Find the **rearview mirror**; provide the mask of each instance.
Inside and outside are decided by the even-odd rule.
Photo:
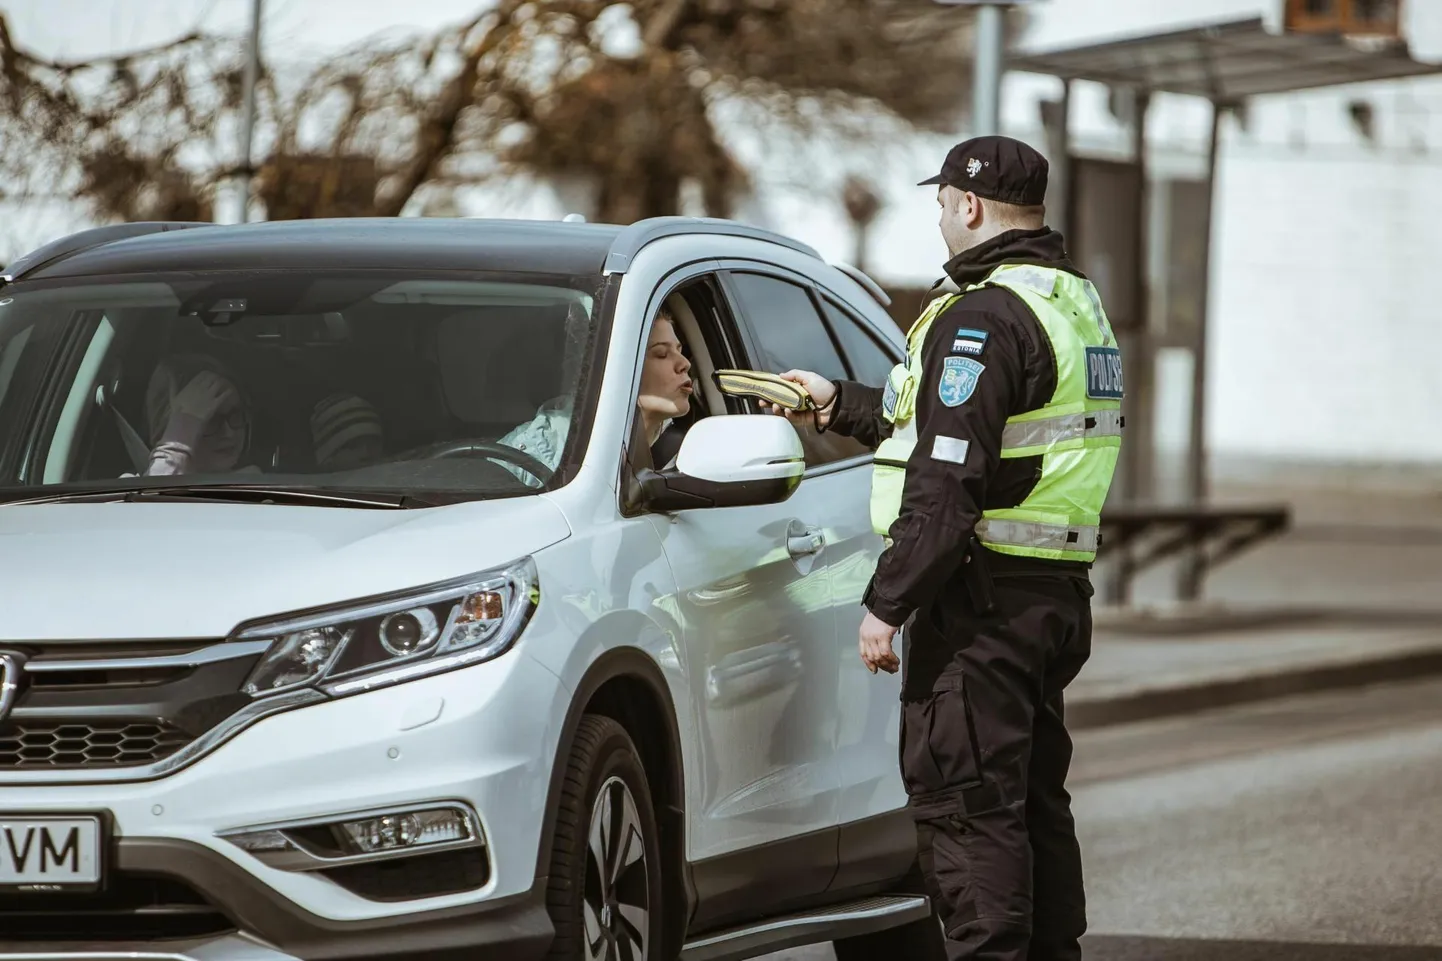
[[[674,468],[662,471],[643,470],[638,477],[641,504],[650,509],[664,512],[701,508],[745,506],[785,502],[798,487],[805,470],[804,450],[795,429],[785,418],[768,414],[715,415],[701,419],[689,429],[681,445]]]

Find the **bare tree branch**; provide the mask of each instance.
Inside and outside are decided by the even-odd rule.
[[[515,172],[589,182],[595,189],[597,217],[622,222],[679,210],[684,185],[698,186],[708,213],[725,214],[750,187],[751,177],[727,147],[718,117],[748,115],[802,139],[822,135],[859,144],[877,141],[902,124],[953,130],[966,110],[973,21],[968,11],[919,0],[480,0],[476,17],[418,40],[348,49],[308,69],[264,64],[257,89],[259,168],[254,187],[272,218],[400,214],[419,198],[439,210],[444,194]],[[234,170],[245,46],[239,39],[192,32],[155,47],[84,61],[51,61],[18,47],[0,14],[0,181],[10,193],[72,193],[103,219],[210,217],[216,187]],[[628,22],[640,44],[617,39]]]

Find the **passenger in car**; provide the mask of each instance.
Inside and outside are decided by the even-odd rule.
[[[234,378],[216,358],[201,354],[176,354],[162,360],[153,373],[147,389],[147,418],[152,451],[144,476],[222,473],[234,471],[249,448],[252,413]],[[258,467],[250,466],[240,470],[258,472]]]
[[[693,386],[689,372],[691,365],[684,353],[676,332],[675,320],[663,306],[651,324],[642,370],[637,406],[648,443],[654,447],[672,421],[689,413]],[[558,462],[568,434],[571,416],[570,402],[568,398],[546,402],[532,420],[508,432],[498,442],[530,454],[554,470]],[[517,477],[536,487],[540,482],[523,469],[512,465],[504,465]]]
[[[310,421],[317,469],[325,472],[342,471],[369,465],[378,461],[384,451],[384,429],[379,413],[370,402],[351,392],[337,392],[318,402],[313,409]]]

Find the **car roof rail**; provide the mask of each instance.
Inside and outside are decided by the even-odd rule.
[[[0,285],[21,279],[24,275],[40,267],[55,263],[77,253],[120,240],[168,231],[199,227],[215,226],[208,222],[166,221],[145,221],[108,225],[85,230],[65,236],[33,250],[17,259],[0,273]]]
[[[702,234],[720,235],[771,242],[821,260],[821,256],[815,249],[793,238],[768,230],[725,219],[682,217],[677,216],[649,218],[624,227],[614,240],[603,267],[606,274],[627,272],[635,256],[648,244],[669,237]]]
[[[883,307],[891,307],[892,300],[878,283],[857,267],[843,263],[834,263],[831,265],[844,273],[862,287]]]

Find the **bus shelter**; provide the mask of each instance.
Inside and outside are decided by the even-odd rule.
[[[1006,69],[1056,77],[1063,81],[1062,97],[1047,117],[1056,190],[1048,203],[1057,214],[1051,219],[1067,232],[1078,264],[1090,273],[1100,251],[1125,268],[1103,271],[1102,291],[1123,349],[1128,393],[1127,434],[1114,497],[1104,513],[1102,556],[1113,566],[1106,596],[1111,603],[1128,603],[1134,576],[1146,566],[1175,558],[1184,560],[1177,591],[1184,601],[1198,598],[1207,570],[1246,547],[1286,529],[1290,516],[1285,504],[1224,508],[1209,503],[1205,415],[1211,240],[1221,119],[1253,98],[1330,87],[1442,74],[1442,65],[1417,61],[1401,38],[1355,38],[1326,33],[1270,30],[1261,16],[1051,51],[1010,55]],[[1148,107],[1157,93],[1197,97],[1211,103],[1210,131],[1205,161],[1199,299],[1190,347],[1193,355],[1189,429],[1185,469],[1185,504],[1158,506],[1147,503],[1152,465],[1153,347],[1150,335],[1147,225],[1150,213],[1145,131]],[[1070,129],[1072,86],[1077,81],[1092,81],[1130,98],[1131,162],[1091,164],[1074,153]]]

